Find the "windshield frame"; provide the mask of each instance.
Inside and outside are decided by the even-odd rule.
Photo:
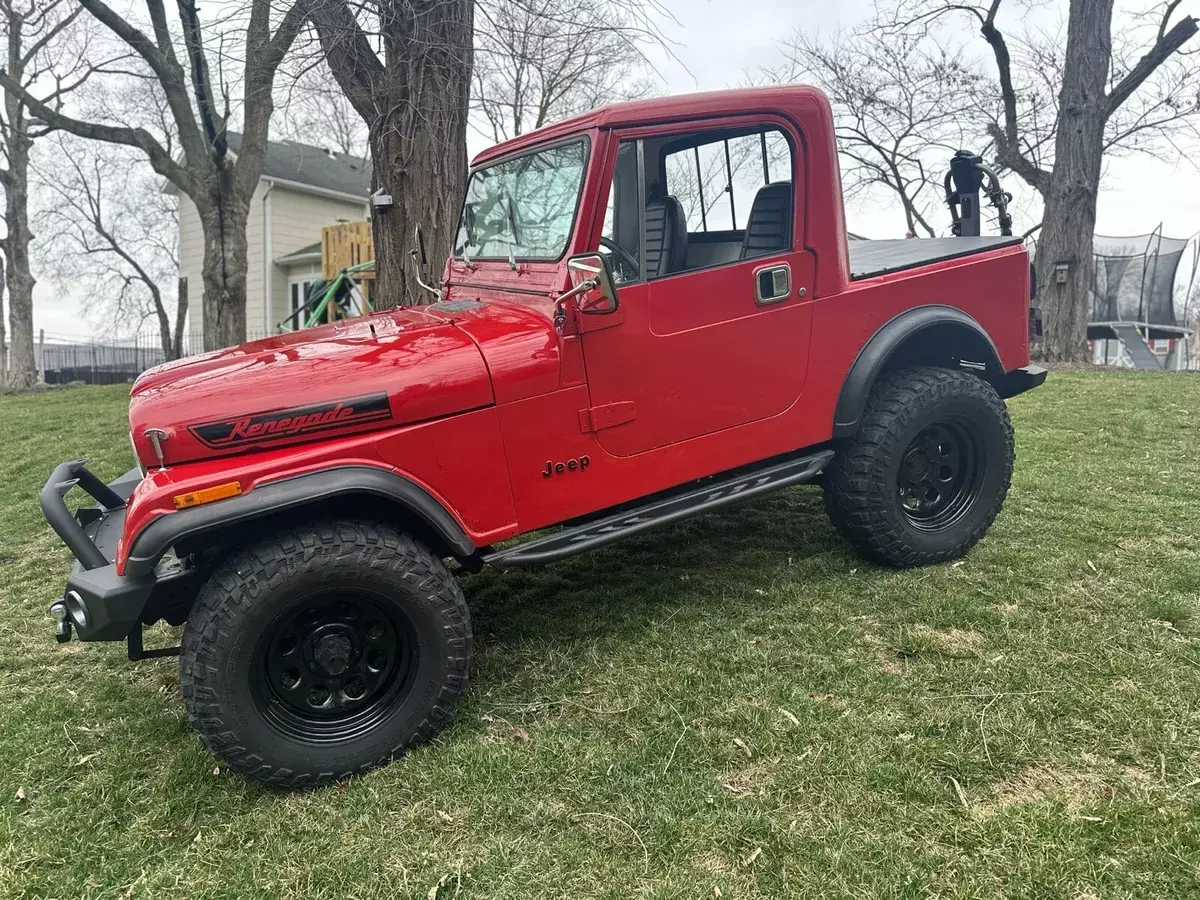
[[[591,164],[592,139],[588,133],[580,133],[530,148],[514,154],[491,160],[484,165],[471,169],[468,174],[459,216],[456,222],[455,243],[464,218],[471,183],[476,175],[496,166],[509,164],[521,159],[573,144],[582,144],[583,150],[581,172],[572,213],[571,225],[561,252],[556,256],[531,256],[514,254],[513,259],[517,262],[542,263],[559,263],[570,253],[573,240],[578,232],[581,203]],[[469,255],[470,264],[481,262],[503,262],[507,266],[509,262],[509,255],[491,256]],[[457,261],[468,262],[467,258],[451,247],[451,258]]]

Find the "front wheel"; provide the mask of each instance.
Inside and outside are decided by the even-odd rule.
[[[282,531],[225,560],[202,590],[186,624],[180,663],[181,683],[191,725],[214,755],[240,774],[277,786],[314,786],[341,779],[386,762],[428,738],[447,723],[466,685],[473,644],[468,611],[461,590],[441,561],[409,537],[378,523],[336,520]]]
[[[888,565],[907,567],[936,563],[962,556],[983,537],[1002,507],[1010,483],[1014,459],[1013,432],[1004,403],[991,385],[966,372],[928,367],[902,370],[883,377],[871,392],[858,433],[836,456],[823,481],[826,510],[837,529],[869,557]]]

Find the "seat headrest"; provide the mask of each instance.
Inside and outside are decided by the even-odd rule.
[[[745,259],[768,254],[786,249],[791,244],[792,210],[792,183],[788,181],[771,183],[760,188],[755,197],[748,219],[740,258]]]

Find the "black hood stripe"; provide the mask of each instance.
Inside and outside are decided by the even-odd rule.
[[[392,416],[387,393],[382,392],[373,394],[300,407],[287,408],[187,426],[192,435],[207,447],[216,450],[254,445],[260,443],[347,428],[373,422],[391,420]]]

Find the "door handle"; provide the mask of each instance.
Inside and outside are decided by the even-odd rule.
[[[756,304],[762,306],[769,305],[785,301],[791,295],[791,272],[790,267],[786,262],[757,268],[754,272]]]

